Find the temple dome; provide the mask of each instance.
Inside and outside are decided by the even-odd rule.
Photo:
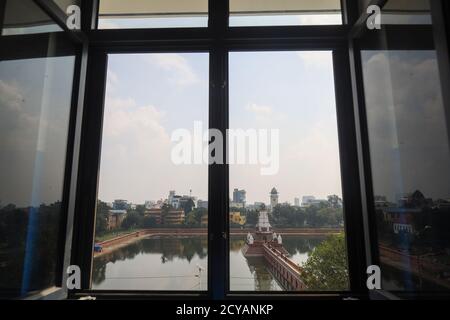
[[[277,195],[278,193],[277,189],[274,187],[273,187],[271,191],[272,196],[273,195]]]

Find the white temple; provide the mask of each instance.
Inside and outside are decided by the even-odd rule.
[[[257,221],[256,228],[257,232],[261,232],[268,233],[272,232],[272,228],[269,221],[267,211],[263,210],[259,212],[258,223]]]

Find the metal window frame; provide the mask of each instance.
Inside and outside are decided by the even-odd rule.
[[[65,247],[60,252],[61,280],[54,291],[44,290],[33,297],[40,298],[76,298],[87,295],[111,299],[241,299],[298,299],[317,300],[340,299],[351,296],[363,299],[370,298],[365,284],[365,266],[377,262],[376,227],[371,207],[373,198],[370,160],[359,47],[353,40],[365,32],[366,13],[359,11],[355,0],[340,0],[344,24],[339,26],[306,26],[228,27],[228,0],[209,0],[209,19],[208,28],[97,30],[98,0],[82,0],[82,30],[75,32],[66,29],[64,16],[49,1],[33,0],[64,30],[63,35],[80,48],[76,60],[64,185],[63,203],[67,216],[64,220],[60,238]],[[107,55],[111,53],[164,52],[208,52],[210,60],[209,117],[209,126],[225,132],[228,127],[228,53],[232,51],[281,51],[286,50],[332,50],[333,54],[337,116],[343,194],[345,202],[344,214],[349,264],[350,290],[343,292],[306,292],[302,293],[282,292],[231,292],[229,286],[229,232],[228,223],[229,165],[210,165],[208,171],[209,214],[208,237],[208,291],[198,293],[190,291],[109,291],[90,290],[90,283],[92,260],[92,250],[94,231],[105,89],[106,83]],[[63,285],[66,279],[65,269],[71,264],[76,264],[89,273],[82,275],[82,289],[68,292]],[[433,19],[439,15],[447,28],[434,36],[447,39],[441,53],[444,69],[448,71],[448,16],[434,10]],[[47,35],[31,35],[27,36],[7,36],[11,44],[16,39],[40,40]],[[386,0],[372,0],[371,4],[385,5]],[[441,81],[448,84],[448,72],[441,75]],[[395,26],[391,29],[402,30],[403,26]],[[390,293],[381,293],[381,297],[386,298]],[[0,5],[0,20],[4,17]],[[448,7],[448,3],[441,1],[442,6]]]
[[[366,21],[369,15],[365,11],[359,12],[355,6],[352,11],[354,15],[358,17],[350,32],[348,41],[353,99],[357,140],[359,170],[361,179],[360,186],[362,201],[362,210],[364,241],[367,265],[380,264],[378,245],[377,225],[375,211],[369,137],[361,56],[361,49],[372,48],[376,49],[379,44],[377,40],[381,32],[386,32],[388,37],[389,50],[415,49],[420,50],[436,50],[437,52],[442,88],[448,87],[450,71],[449,60],[449,36],[450,32],[449,23],[450,17],[448,13],[450,8],[448,1],[442,0],[430,0],[433,25],[384,25],[380,31],[366,29]],[[450,292],[409,292],[378,290],[368,291],[371,300],[425,299],[450,299]],[[448,91],[442,90],[444,106],[446,111],[446,117],[447,127],[450,128],[450,97]],[[382,9],[390,0],[371,0],[368,5],[377,5]],[[404,36],[409,31],[418,36],[411,39]],[[433,33],[433,37],[428,36]],[[450,132],[449,137],[450,144]]]
[[[74,69],[68,125],[66,154],[61,204],[61,216],[58,235],[58,245],[56,261],[56,276],[54,286],[40,290],[27,293],[26,299],[64,299],[68,297],[68,291],[64,285],[67,275],[65,271],[70,264],[70,254],[72,242],[72,234],[74,211],[74,186],[78,169],[79,138],[81,131],[80,121],[83,109],[87,53],[88,48],[87,39],[81,31],[73,32],[66,27],[66,17],[53,1],[47,1],[33,0],[36,5],[48,15],[57,24],[62,28],[62,32],[32,34],[5,36],[0,36],[0,57],[4,60],[27,59],[41,57],[48,57],[48,42],[54,39],[57,44],[53,49],[51,57],[75,55]],[[0,35],[2,30],[5,11],[6,1],[0,1]],[[7,292],[1,291],[0,296],[8,298],[18,296],[19,292]]]
[[[359,185],[359,175],[357,168],[356,137],[352,106],[347,36],[350,29],[348,25],[328,26],[228,27],[228,0],[209,0],[209,20],[207,28],[151,29],[99,30],[87,31],[89,39],[89,60],[87,70],[87,84],[85,110],[80,151],[75,223],[74,228],[72,263],[80,265],[83,270],[90,270],[82,276],[82,290],[75,290],[68,296],[74,298],[87,295],[111,299],[201,299],[208,298],[217,300],[239,298],[254,299],[340,299],[350,296],[367,299],[367,291],[364,285],[365,259],[362,230],[362,219],[359,214],[361,205],[359,190],[354,187]],[[345,218],[350,277],[350,290],[342,292],[315,292],[291,293],[229,291],[229,232],[228,223],[229,165],[210,165],[208,171],[209,212],[208,239],[208,292],[181,291],[89,290],[92,261],[92,249],[93,243],[99,167],[107,61],[107,55],[114,53],[169,52],[208,52],[210,60],[209,117],[209,127],[220,129],[224,134],[228,126],[228,53],[232,51],[272,51],[277,50],[328,50],[333,51],[335,85],[343,194],[345,199]],[[92,12],[95,16],[98,2],[93,0]],[[347,14],[343,11],[343,21],[349,21]],[[342,1],[342,9],[346,8],[348,1]],[[93,19],[85,18],[94,26]]]

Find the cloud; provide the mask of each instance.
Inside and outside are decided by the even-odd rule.
[[[332,68],[332,52],[330,51],[301,51],[296,53],[306,68],[326,69],[328,70]]]
[[[199,78],[190,65],[188,61],[184,57],[179,54],[169,53],[165,53],[163,54],[150,54],[145,56],[146,61],[170,73],[169,80],[174,83],[181,86],[187,86],[195,84],[199,82]]]

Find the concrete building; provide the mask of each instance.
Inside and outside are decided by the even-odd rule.
[[[304,207],[308,207],[316,205],[320,205],[322,203],[328,203],[328,200],[324,199],[317,199],[313,196],[303,196],[301,206]]]
[[[208,214],[204,214],[203,216],[202,214],[201,221],[201,226],[207,226],[208,224]]]
[[[107,229],[109,230],[113,230],[119,228],[120,228],[121,225],[126,216],[127,212],[126,210],[109,210],[107,218]]]
[[[208,201],[198,200],[197,203],[197,208],[201,208],[208,209]]]
[[[230,208],[245,208],[245,204],[243,203],[235,202],[231,201],[233,202],[230,202]]]
[[[165,214],[164,214],[162,209],[160,208],[153,208],[145,211],[145,216],[154,218],[157,224],[172,225],[180,225],[184,223],[185,219],[185,214],[183,210],[172,209],[170,210]]]
[[[130,204],[127,200],[117,199],[119,200],[114,200],[113,205],[113,209],[116,210],[126,210],[130,209]]]
[[[185,214],[183,210],[171,210],[165,214],[162,214],[162,218],[163,224],[168,225],[180,225],[184,223],[185,219]]]
[[[236,188],[235,188],[233,192],[233,198],[232,202],[236,203],[240,203],[244,205],[245,207],[246,197],[246,191],[244,190],[240,190]]]

